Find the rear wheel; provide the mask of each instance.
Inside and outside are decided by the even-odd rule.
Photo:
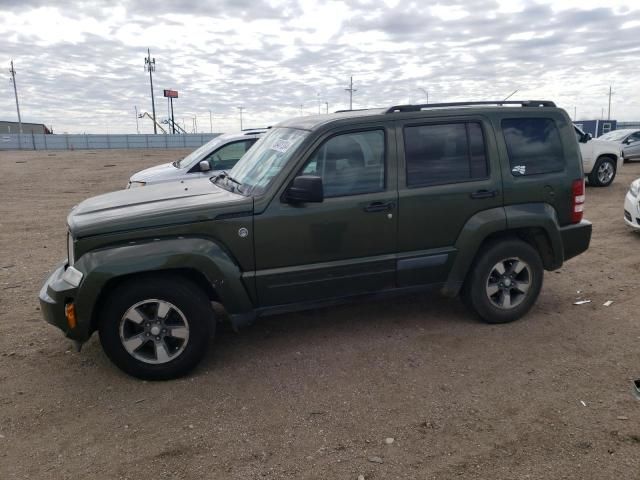
[[[616,174],[616,167],[615,163],[611,158],[605,157],[600,157],[597,161],[588,177],[590,185],[598,187],[606,187],[612,183]]]
[[[100,318],[99,330],[101,343],[106,354],[121,369],[127,373],[142,379],[161,380],[176,378],[189,372],[204,357],[211,334],[215,328],[214,315],[207,297],[197,286],[188,280],[171,277],[158,277],[135,282],[128,282],[121,285],[110,294]]]
[[[465,283],[462,293],[466,304],[483,320],[488,323],[507,323],[518,319],[527,313],[536,300],[542,287],[544,269],[538,252],[524,241],[513,239],[492,242],[480,253],[473,266]]]

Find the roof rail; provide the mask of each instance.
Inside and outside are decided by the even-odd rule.
[[[273,126],[268,126],[266,127],[259,127],[242,129],[241,131],[244,132],[248,132],[244,134],[247,134],[255,133],[255,131],[259,131],[271,129],[272,127]]]
[[[556,105],[553,101],[543,100],[527,100],[525,101],[481,101],[461,102],[441,103],[406,105],[398,105],[388,108],[384,113],[411,112],[418,111],[429,108],[435,108],[482,105],[519,105],[523,107],[555,107]]]
[[[358,112],[359,111],[375,110],[377,108],[361,108],[359,109],[351,109],[337,110],[332,113]]]

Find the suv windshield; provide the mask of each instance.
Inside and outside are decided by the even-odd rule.
[[[191,165],[193,161],[203,156],[210,151],[219,144],[223,144],[225,140],[222,135],[217,137],[206,143],[182,159],[175,162],[172,164],[177,168],[186,168]]]
[[[239,183],[243,194],[259,194],[265,191],[271,181],[284,167],[296,148],[309,133],[308,131],[289,128],[276,128],[271,130],[254,145],[238,162],[229,173],[229,176]]]

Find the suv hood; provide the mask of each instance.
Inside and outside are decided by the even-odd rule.
[[[137,229],[214,220],[219,214],[253,211],[253,198],[227,191],[213,184],[208,178],[156,184],[139,188],[128,189],[109,193],[90,198],[75,206],[70,213],[67,220],[71,234],[76,238],[94,235]]]

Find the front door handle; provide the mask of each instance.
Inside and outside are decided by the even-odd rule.
[[[473,199],[482,199],[491,198],[495,197],[498,193],[498,191],[496,190],[478,190],[478,191],[471,193],[470,196]]]
[[[370,203],[362,209],[366,212],[380,212],[392,210],[395,206],[395,202],[387,202],[378,201]]]

